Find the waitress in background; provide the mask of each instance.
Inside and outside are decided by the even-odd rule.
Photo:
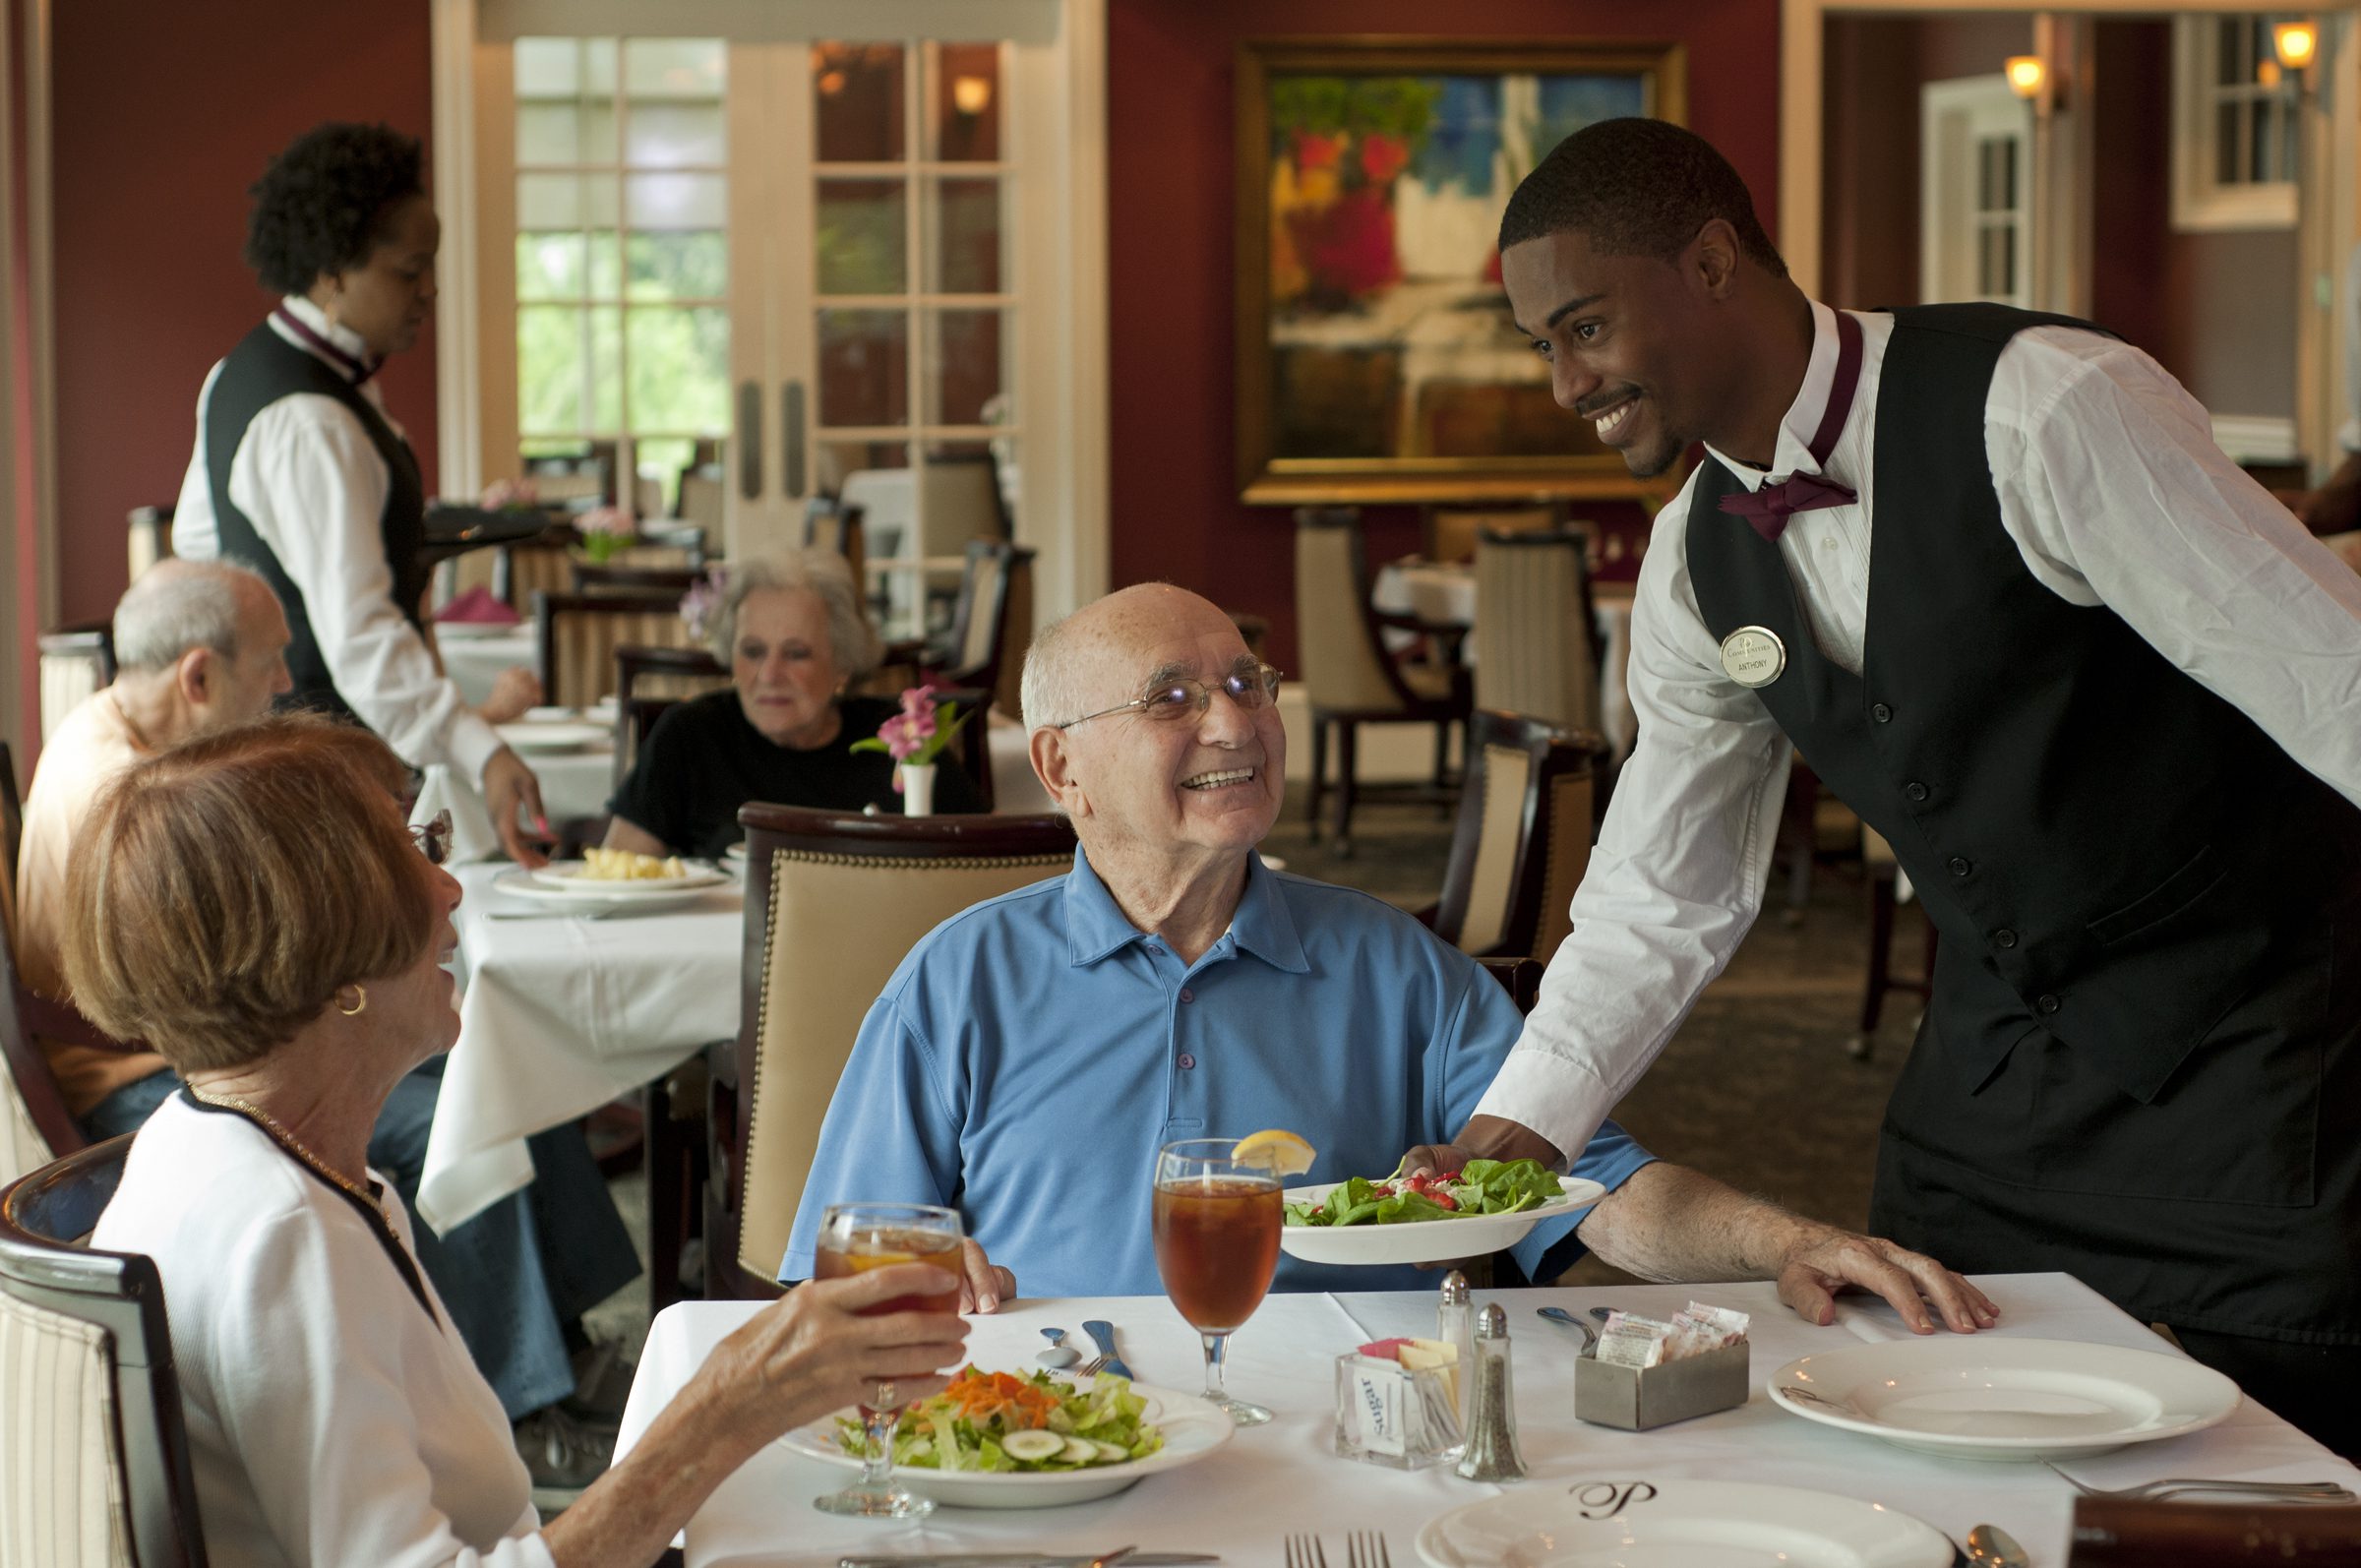
[[[200,396],[195,452],[175,508],[174,553],[199,559],[228,557],[261,571],[278,594],[294,637],[286,653],[294,688],[284,702],[352,717],[380,735],[414,768],[442,762],[479,784],[508,853],[526,867],[544,863],[524,835],[519,814],[547,832],[537,778],[440,671],[420,619],[429,570],[422,560],[425,493],[418,463],[402,432],[385,411],[373,375],[390,356],[413,346],[434,300],[440,223],[423,188],[420,144],[386,127],[332,123],[308,131],[275,159],[257,185],[244,258],[281,302],[210,373]]]

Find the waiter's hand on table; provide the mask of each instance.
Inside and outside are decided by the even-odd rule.
[[[1803,1235],[1789,1247],[1776,1277],[1780,1297],[1807,1321],[1824,1326],[1835,1322],[1835,1295],[1855,1289],[1878,1295],[1892,1304],[1914,1334],[1931,1334],[1936,1329],[1927,1309],[1930,1302],[1952,1332],[1968,1333],[1997,1324],[1999,1309],[1980,1290],[1934,1259],[1884,1239],[1802,1220]]]
[[[1519,1123],[1499,1117],[1477,1115],[1451,1144],[1414,1146],[1404,1155],[1400,1170],[1403,1176],[1462,1171],[1470,1159],[1486,1158],[1505,1162],[1530,1158],[1554,1171],[1563,1171],[1565,1156],[1545,1138]]]
[[[963,1275],[961,1284],[960,1312],[994,1313],[1002,1301],[1015,1297],[1017,1287],[1012,1271],[991,1264],[981,1244],[972,1238],[962,1240]]]
[[[537,778],[512,749],[502,746],[485,764],[482,777],[482,791],[491,818],[508,854],[520,866],[534,870],[547,865],[547,859],[525,834],[520,818],[529,817],[545,840],[549,831]]]

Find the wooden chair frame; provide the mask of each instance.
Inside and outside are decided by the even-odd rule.
[[[144,1568],[208,1568],[205,1544],[160,1275],[151,1259],[142,1255],[92,1250],[81,1244],[113,1195],[133,1139],[128,1134],[87,1148],[0,1188],[0,1292],[50,1311],[99,1325],[110,1337],[131,1558]]]
[[[1071,853],[1075,838],[1066,817],[1050,815],[894,817],[818,812],[756,803],[740,811],[748,845],[742,968],[742,1024],[734,1049],[716,1052],[708,1115],[711,1133],[705,1226],[706,1291],[708,1298],[765,1298],[780,1293],[774,1280],[753,1276],[739,1262],[746,1168],[752,1124],[773,930],[770,923],[776,851],[893,860],[1027,858]]]
[[[1547,880],[1546,810],[1556,781],[1573,774],[1589,773],[1595,792],[1603,787],[1610,746],[1596,732],[1563,730],[1536,718],[1481,708],[1470,717],[1465,784],[1440,896],[1430,923],[1439,937],[1454,944],[1466,927],[1483,830],[1485,760],[1489,748],[1502,747],[1524,751],[1529,766],[1517,831],[1517,847],[1508,894],[1509,911],[1498,941],[1481,956],[1505,957],[1535,954],[1545,914],[1543,904]]]

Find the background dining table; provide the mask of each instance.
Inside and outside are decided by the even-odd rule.
[[[1959,1540],[1978,1522],[2001,1525],[2029,1551],[2034,1568],[2063,1568],[2075,1491],[2039,1463],[1941,1459],[1793,1417],[1764,1392],[1772,1374],[1795,1357],[1909,1337],[1891,1307],[1847,1297],[1834,1327],[1809,1326],[1779,1302],[1770,1283],[1477,1292],[1508,1309],[1516,1417],[1530,1477],[1515,1489],[1564,1491],[1582,1483],[1688,1478],[1747,1481],[1840,1494],[1907,1511]],[[943,1509],[915,1523],[838,1519],[811,1509],[810,1498],[842,1486],[852,1474],[769,1445],[722,1483],[689,1524],[682,1540],[690,1568],[764,1568],[830,1563],[843,1552],[1097,1551],[1133,1543],[1142,1550],[1218,1552],[1226,1564],[1278,1565],[1286,1534],[1323,1535],[1329,1563],[1342,1565],[1347,1532],[1381,1532],[1394,1568],[1413,1568],[1419,1530],[1433,1517],[1512,1488],[1462,1479],[1447,1466],[1402,1473],[1334,1454],[1334,1358],[1372,1339],[1434,1334],[1436,1297],[1426,1293],[1270,1296],[1230,1342],[1226,1376],[1231,1393],[1274,1410],[1270,1425],[1240,1431],[1212,1454],[1107,1499],[1041,1511]],[[1540,1320],[1535,1309],[1554,1303],[1578,1314],[1601,1304],[1665,1316],[1693,1299],[1751,1313],[1751,1397],[1740,1407],[1642,1433],[1576,1421],[1571,1396],[1580,1336]],[[2250,1400],[2216,1427],[2062,1465],[2092,1486],[2125,1486],[2171,1476],[2333,1481],[2361,1490],[2361,1473]],[[1046,1326],[1077,1331],[1086,1318],[1110,1319],[1138,1381],[1192,1394],[1203,1385],[1198,1337],[1163,1297],[1016,1301],[972,1323],[969,1359],[987,1369],[1031,1369]],[[2065,1340],[2180,1354],[2149,1330],[2063,1273],[1978,1277],[2004,1313],[1996,1336]],[[722,1338],[760,1308],[752,1302],[688,1302],[655,1317],[622,1422],[619,1460]]]
[[[1371,581],[1371,606],[1382,613],[1412,615],[1434,625],[1473,628],[1477,618],[1476,576],[1472,565],[1402,560],[1379,567]],[[1628,756],[1636,740],[1637,720],[1628,693],[1629,626],[1637,583],[1626,581],[1603,581],[1592,584],[1593,604],[1604,645],[1601,673],[1601,725],[1617,757]],[[1473,660],[1474,644],[1472,637],[1462,648],[1463,657]]]

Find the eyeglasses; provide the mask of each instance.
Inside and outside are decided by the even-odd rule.
[[[422,824],[411,824],[408,829],[419,849],[431,866],[442,867],[451,857],[454,826],[451,811],[445,809],[437,813],[433,818]]]
[[[1235,669],[1217,682],[1209,683],[1187,677],[1159,682],[1133,700],[1050,727],[1063,731],[1096,718],[1130,711],[1155,721],[1177,721],[1193,714],[1201,715],[1209,709],[1214,691],[1222,691],[1241,709],[1253,711],[1275,696],[1283,672],[1265,662]]]

